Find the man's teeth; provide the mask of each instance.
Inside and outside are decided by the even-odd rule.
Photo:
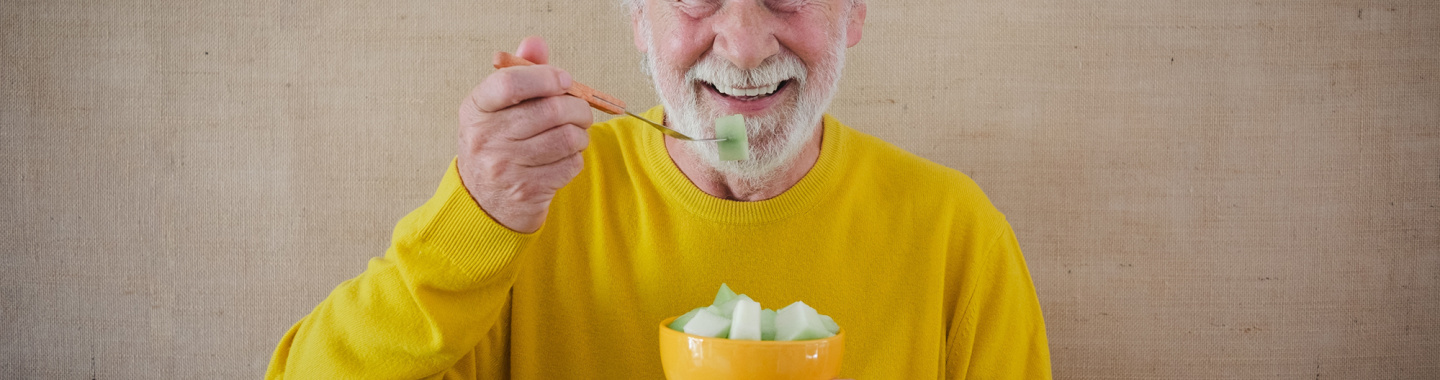
[[[735,97],[767,96],[775,92],[779,87],[781,83],[776,83],[761,87],[748,89],[743,89],[715,84],[714,86],[716,90],[725,95]]]

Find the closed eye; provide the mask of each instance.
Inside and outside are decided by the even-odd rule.
[[[766,5],[771,11],[782,13],[794,13],[813,1],[807,0],[766,0]]]
[[[674,0],[671,3],[683,12],[693,18],[703,18],[715,12],[720,8],[722,0]]]

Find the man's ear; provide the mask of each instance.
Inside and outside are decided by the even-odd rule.
[[[847,28],[847,47],[854,47],[861,39],[863,26],[866,13],[866,2],[863,0],[855,1],[850,13]]]
[[[650,36],[646,36],[644,31],[643,24],[646,20],[643,20],[644,14],[643,10],[645,5],[641,4],[639,9],[631,10],[632,31],[633,41],[637,50],[643,54],[648,53],[648,41],[645,40]]]

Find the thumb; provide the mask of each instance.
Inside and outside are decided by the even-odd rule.
[[[522,40],[516,51],[516,55],[536,64],[547,64],[549,51],[548,47],[542,38],[538,36],[531,36]]]

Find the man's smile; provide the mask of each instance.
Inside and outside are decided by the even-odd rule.
[[[740,88],[714,84],[703,80],[697,81],[703,88],[706,94],[729,113],[740,113],[749,115],[766,110],[779,101],[791,86],[795,79],[788,79],[782,81],[763,86]]]

